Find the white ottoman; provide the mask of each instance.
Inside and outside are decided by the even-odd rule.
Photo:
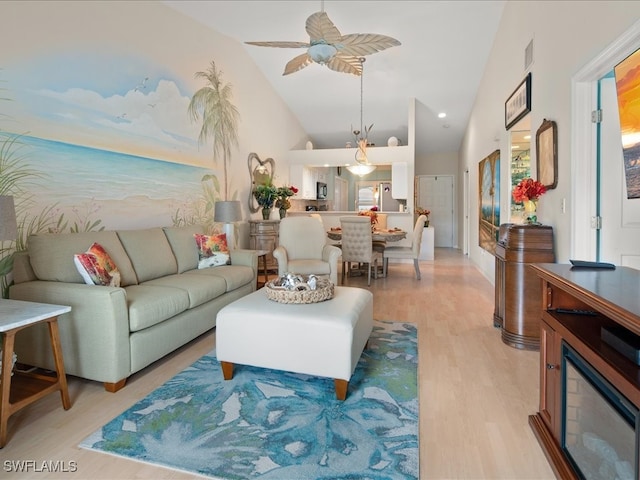
[[[258,290],[224,307],[217,315],[216,328],[216,354],[226,380],[233,378],[233,363],[334,378],[336,397],[343,401],[346,397],[348,383],[369,338],[373,325],[373,294],[365,289],[336,286],[333,298],[323,302],[308,304],[282,304],[268,299],[264,290]]]

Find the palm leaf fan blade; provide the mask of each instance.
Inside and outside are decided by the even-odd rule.
[[[312,60],[306,52],[294,58],[288,62],[285,68],[283,75],[287,75],[298,71],[304,68],[313,62]]]
[[[271,47],[282,48],[306,48],[310,47],[310,44],[305,42],[283,41],[267,41],[265,42],[244,42],[247,44],[257,46]]]
[[[340,52],[346,55],[357,56],[362,56],[376,53],[391,47],[400,45],[401,43],[394,38],[378,34],[350,34],[343,37],[339,45],[336,45]]]
[[[359,76],[362,72],[362,66],[358,57],[346,56],[347,55],[338,54],[329,61],[325,65],[332,70],[342,73],[346,73],[355,75]]]
[[[317,12],[308,17],[305,26],[305,28],[310,38],[310,44],[319,43],[333,44],[339,42],[342,36],[337,28],[329,18],[325,12]]]

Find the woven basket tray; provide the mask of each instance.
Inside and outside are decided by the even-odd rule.
[[[316,290],[288,290],[274,285],[276,281],[270,281],[265,284],[265,289],[268,299],[281,303],[290,304],[305,304],[322,302],[333,298],[334,292],[334,284],[328,280],[319,279]]]

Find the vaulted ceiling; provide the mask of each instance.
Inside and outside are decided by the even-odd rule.
[[[444,152],[458,151],[501,17],[505,1],[458,0],[448,1],[402,0],[386,1],[308,0],[292,1],[195,1],[177,0],[164,3],[217,31],[240,42],[278,94],[283,98],[309,135],[316,148],[340,148],[353,139],[352,128],[360,127],[360,77],[336,72],[318,64],[312,64],[297,72],[283,77],[284,68],[288,61],[306,50],[302,49],[269,48],[247,45],[245,41],[310,41],[305,29],[306,18],[314,12],[324,10],[342,35],[353,33],[379,33],[395,38],[402,44],[366,57],[363,78],[363,120],[365,125],[374,124],[368,140],[377,145],[386,145],[389,137],[396,136],[402,144],[407,144],[409,109],[412,98],[416,98],[416,147],[418,156]],[[446,113],[446,118],[437,118],[440,112]]]

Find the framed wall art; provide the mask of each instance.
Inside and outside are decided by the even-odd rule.
[[[540,182],[548,189],[554,189],[557,185],[557,172],[558,168],[557,161],[557,127],[556,122],[544,119],[536,134],[536,157],[537,179]]]
[[[479,162],[479,246],[491,253],[495,255],[495,248],[498,240],[500,221],[500,150],[497,150]]]
[[[505,128],[508,130],[527,114],[531,111],[531,72],[525,78],[509,97],[505,103]]]

